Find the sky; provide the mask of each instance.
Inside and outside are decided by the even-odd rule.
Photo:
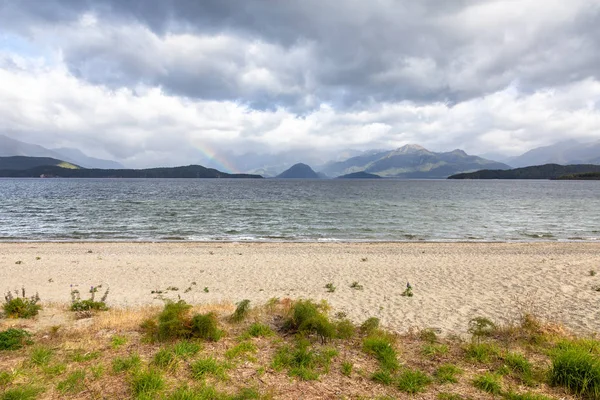
[[[344,150],[393,149],[412,142],[438,152],[460,148],[471,154],[499,153],[513,156],[530,149],[568,139],[600,141],[600,0],[282,0],[0,0],[0,134],[50,148],[75,147],[92,156],[113,159],[133,167],[190,164],[213,158],[225,168],[240,154],[320,151],[335,154]]]

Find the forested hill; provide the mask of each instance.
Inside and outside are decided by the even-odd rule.
[[[558,179],[563,176],[593,172],[600,172],[600,165],[584,164],[570,165],[546,164],[545,165],[533,166],[507,170],[480,170],[475,172],[452,175],[447,179]]]
[[[49,177],[80,178],[259,178],[263,177],[259,175],[245,174],[229,174],[212,169],[197,165],[186,166],[167,168],[136,169],[68,169],[55,166],[41,166],[24,170],[0,170],[0,177],[38,177],[42,176]]]

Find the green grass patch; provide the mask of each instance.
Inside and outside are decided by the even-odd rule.
[[[423,392],[428,385],[431,384],[432,380],[428,375],[423,372],[419,370],[403,370],[397,377],[395,381],[396,386],[398,390],[411,394]]]
[[[381,369],[371,374],[371,379],[372,381],[386,385],[390,385],[394,382],[394,377],[392,375],[389,370]]]
[[[253,337],[266,337],[273,336],[274,334],[273,330],[268,326],[260,323],[253,323],[253,324],[249,326],[246,332],[248,336]]]
[[[21,329],[11,328],[0,332],[0,350],[17,350],[28,344],[31,344],[30,337],[29,333]]]
[[[315,303],[310,300],[300,300],[293,303],[291,309],[289,317],[284,324],[285,329],[292,332],[298,332],[304,334],[315,334],[324,342],[336,336],[336,326],[330,321],[325,313],[325,305]]]
[[[179,362],[179,360],[171,348],[162,348],[154,355],[152,363],[157,367],[163,369],[170,369],[172,370],[176,368]]]
[[[441,392],[439,394],[438,392],[437,399],[440,400],[465,400],[467,399],[458,394],[453,393]]]
[[[195,337],[210,341],[218,341],[223,336],[224,332],[218,328],[218,323],[216,314],[211,312],[211,313],[202,314],[198,314],[193,317],[191,322],[191,326],[192,336]]]
[[[518,394],[511,392],[503,394],[503,397],[507,400],[554,400],[552,399],[554,398],[543,395],[534,393],[528,393]]]
[[[351,373],[352,375],[353,368],[353,364],[349,361],[343,361],[341,365],[341,371],[344,376],[350,377]]]
[[[244,356],[244,357],[257,352],[258,351],[257,346],[250,342],[242,342],[229,349],[225,353],[225,358],[232,359]]]
[[[379,329],[380,324],[380,320],[378,318],[374,317],[370,317],[361,324],[359,329],[361,333],[365,334],[366,335],[370,335],[372,334]]]
[[[363,343],[363,350],[367,353],[373,355],[379,362],[381,367],[386,370],[394,371],[399,368],[396,351],[390,338],[384,335],[366,337]]]
[[[496,360],[500,352],[497,346],[493,344],[483,342],[485,343],[471,343],[465,347],[465,354],[468,360],[477,362],[482,363],[487,363]]]
[[[303,380],[314,380],[318,379],[320,373],[324,372],[328,372],[332,359],[338,354],[337,350],[330,348],[325,348],[318,351],[311,348],[306,340],[301,340],[293,347],[286,345],[279,348],[275,355],[271,366],[278,371],[287,367],[289,376],[296,376]]]
[[[230,317],[230,321],[237,323],[242,322],[247,316],[249,312],[250,308],[250,300],[246,299],[245,299],[236,304],[236,308],[234,312]]]
[[[195,360],[191,365],[192,376],[196,379],[200,380],[205,378],[206,376],[211,375],[223,380],[227,379],[226,371],[230,368],[227,363],[221,362],[212,357],[208,357]]]
[[[173,347],[173,352],[176,356],[184,359],[195,355],[203,348],[199,343],[191,341],[181,341],[176,343]]]
[[[137,354],[133,354],[128,357],[117,357],[113,359],[112,364],[112,369],[114,373],[126,372],[127,371],[137,370],[141,365],[141,357]]]
[[[37,303],[41,300],[38,295],[27,297],[25,294],[25,289],[22,289],[22,293],[19,297],[18,292],[16,297],[9,291],[5,296],[5,302],[2,307],[3,307],[4,315],[8,318],[33,318],[38,314],[42,307]]]
[[[440,383],[457,383],[458,381],[457,376],[462,374],[463,370],[456,366],[452,364],[443,364],[437,368],[434,374],[435,379]]]
[[[122,346],[126,344],[128,340],[127,339],[127,338],[122,336],[116,335],[114,335],[111,339],[111,345],[113,349],[117,349]]]
[[[356,328],[350,320],[346,319],[342,319],[335,324],[336,332],[336,337],[342,339],[348,339],[353,338],[356,332]]]
[[[600,357],[592,352],[588,345],[571,341],[571,343],[562,343],[552,354],[552,364],[549,374],[549,380],[552,385],[565,387],[570,391],[579,396],[595,399],[600,399]]]
[[[165,387],[165,382],[163,376],[159,371],[152,369],[135,374],[131,380],[131,389],[135,398],[156,398],[156,394]]]
[[[62,381],[57,384],[57,388],[61,393],[65,394],[69,393],[71,394],[78,393],[86,389],[84,384],[86,375],[84,370],[78,370],[71,373]]]
[[[88,352],[86,352],[82,349],[78,349],[69,355],[69,358],[71,361],[80,363],[90,361],[96,359],[100,356],[100,352],[96,351]]]
[[[30,356],[30,362],[37,366],[45,366],[49,363],[52,358],[53,354],[53,350],[49,348],[42,346],[37,346],[32,349]]]
[[[422,348],[421,350],[422,354],[428,357],[432,358],[437,357],[448,354],[449,350],[448,346],[444,344],[425,344]]]
[[[38,395],[45,391],[41,388],[36,386],[30,385],[23,385],[16,387],[5,390],[1,395],[0,400],[32,400],[36,399]]]
[[[483,391],[496,395],[500,394],[502,390],[501,382],[500,377],[494,374],[490,373],[486,373],[475,377],[473,381],[473,386]]]

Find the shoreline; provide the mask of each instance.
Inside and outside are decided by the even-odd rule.
[[[85,288],[102,284],[110,289],[107,303],[113,307],[132,307],[163,304],[159,297],[183,299],[192,304],[234,303],[246,298],[259,305],[273,297],[306,298],[329,301],[334,312],[344,312],[357,323],[376,316],[390,329],[401,332],[424,328],[439,328],[443,334],[464,334],[470,318],[484,316],[499,322],[513,322],[523,313],[532,313],[546,320],[561,323],[574,332],[588,334],[600,331],[600,311],[594,306],[600,298],[600,293],[591,289],[600,283],[600,277],[591,275],[590,271],[600,270],[600,242],[234,242],[66,242],[0,242],[0,289],[3,293],[24,287],[30,295],[39,292],[42,303],[69,303],[71,285],[87,296]],[[400,296],[409,281],[415,294],[412,298]],[[335,292],[329,293],[324,287],[328,282],[336,286]],[[353,281],[364,287],[361,291],[351,288]]]

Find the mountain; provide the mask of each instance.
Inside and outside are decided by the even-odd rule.
[[[40,166],[23,170],[8,170],[4,169],[0,170],[0,177],[39,177],[43,175],[47,177],[80,178],[256,178],[261,179],[263,176],[246,174],[230,174],[196,165],[185,166],[169,168],[132,169],[68,169],[57,166]]]
[[[297,163],[288,169],[277,176],[276,178],[285,179],[318,179],[319,177],[317,173],[309,166],[305,164],[301,163]]]
[[[88,156],[79,150],[71,148],[58,148],[51,150],[61,155],[64,160],[71,162],[86,168],[111,169],[124,169],[124,166],[116,161],[100,159]]]
[[[545,164],[545,165],[532,166],[507,170],[482,170],[470,173],[463,173],[450,176],[448,179],[558,179],[564,176],[578,174],[594,172],[600,172],[600,165],[592,165],[588,164],[576,165]]]
[[[483,168],[510,169],[508,165],[475,156],[471,156],[460,150],[440,153],[432,152],[419,145],[409,144],[392,151],[376,152],[365,154],[340,162],[329,163],[322,169],[323,173],[332,176],[344,175],[362,171],[385,177],[414,178],[445,178],[455,173],[475,171]]]
[[[600,164],[600,141],[588,143],[581,143],[575,140],[569,140],[560,142],[547,146],[539,147],[526,152],[519,156],[509,158],[505,160],[506,163],[516,168],[528,166],[548,164],[552,163],[565,165],[570,164]]]
[[[360,171],[362,172],[357,172],[339,176],[335,179],[382,179],[382,177],[378,175],[374,174],[366,173],[368,172]]]
[[[54,166],[62,168],[79,169],[79,166],[58,159],[47,157],[36,157],[14,156],[8,157],[0,157],[0,170],[25,170],[42,166]]]
[[[0,135],[0,157],[15,156],[40,157],[47,157],[67,161],[81,166],[87,168],[123,168],[123,166],[117,162],[89,157],[77,149],[64,148],[51,150],[38,145],[22,142],[11,138],[4,135]]]

